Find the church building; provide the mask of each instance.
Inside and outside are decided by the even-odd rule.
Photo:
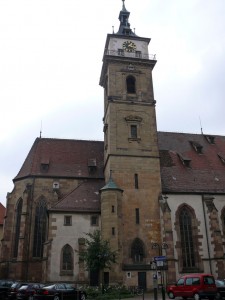
[[[75,140],[37,137],[14,180],[14,188],[7,196],[7,202],[0,256],[0,278],[48,282],[71,282],[79,284],[99,284],[95,272],[89,272],[79,260],[77,252],[85,247],[85,233],[92,233],[97,229],[101,231],[102,239],[110,241],[110,247],[118,253],[117,261],[110,270],[104,270],[104,282],[108,284],[120,283],[129,286],[141,286],[149,291],[153,286],[153,275],[158,273],[158,278],[164,282],[174,282],[181,274],[201,272],[210,273],[217,278],[225,278],[225,136],[185,133],[157,132],[156,105],[153,88],[153,70],[156,64],[156,57],[149,52],[150,38],[138,36],[130,27],[129,18],[130,13],[125,6],[125,0],[122,0],[122,8],[119,14],[119,28],[117,33],[107,34],[100,77],[100,84],[104,92],[103,141]]]

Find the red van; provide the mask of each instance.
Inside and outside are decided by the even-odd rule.
[[[182,276],[177,282],[176,284],[172,285],[168,285],[166,289],[168,297],[173,300],[176,297],[181,297],[184,299],[191,298],[195,298],[193,299],[198,300],[202,298],[214,299],[217,293],[217,289],[213,275],[209,274],[199,273],[201,274],[191,274]]]

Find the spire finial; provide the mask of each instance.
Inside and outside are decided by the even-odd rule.
[[[122,0],[122,10],[120,12],[119,16],[120,24],[119,31],[116,33],[120,35],[125,35],[136,36],[136,35],[130,28],[129,18],[130,12],[126,9],[125,4],[125,0]]]
[[[42,138],[42,120],[41,123],[40,134],[40,138]]]

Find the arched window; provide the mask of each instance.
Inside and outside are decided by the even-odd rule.
[[[223,208],[221,212],[221,217],[223,229],[223,233],[225,236],[225,208]]]
[[[223,234],[225,237],[225,206],[221,211],[221,218],[222,226]]]
[[[62,248],[61,259],[61,271],[73,271],[73,250],[71,246],[67,244]]]
[[[23,200],[21,199],[19,199],[16,206],[15,223],[15,231],[14,242],[13,253],[13,257],[17,257],[18,253],[19,238],[20,234],[20,228],[21,218],[22,210]]]
[[[180,231],[181,245],[182,260],[183,264],[183,268],[191,268],[195,267],[195,262],[194,245],[193,241],[192,222],[192,216],[190,212],[187,207],[183,207],[180,213],[179,220]]]
[[[127,93],[136,93],[135,80],[136,79],[132,76],[128,76],[126,79],[127,91]]]
[[[43,243],[44,243],[46,239],[47,219],[47,212],[46,203],[42,198],[37,204],[35,212],[35,220],[34,231],[33,250],[33,257],[42,257],[43,255]]]
[[[133,242],[131,248],[131,258],[132,258],[134,262],[139,263],[137,262],[142,262],[144,257],[145,257],[144,249],[144,245],[142,241],[138,238],[136,238]]]

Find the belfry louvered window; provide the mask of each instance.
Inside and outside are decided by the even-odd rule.
[[[194,242],[193,244],[192,222],[192,218],[191,214],[188,210],[187,208],[183,208],[180,214],[179,219],[180,228],[181,244],[182,256],[183,268],[191,268],[195,267]]]
[[[34,236],[33,245],[33,257],[42,257],[43,255],[43,249],[44,243],[46,239],[47,216],[47,214],[46,203],[42,198],[38,203],[36,207],[35,216]]]
[[[21,218],[22,210],[23,200],[21,199],[19,200],[18,200],[16,208],[15,226],[15,231],[14,242],[13,253],[13,257],[17,257],[18,253],[19,240],[20,234],[20,228]]]
[[[128,76],[126,79],[127,89],[127,93],[136,93],[135,78],[132,76]]]

